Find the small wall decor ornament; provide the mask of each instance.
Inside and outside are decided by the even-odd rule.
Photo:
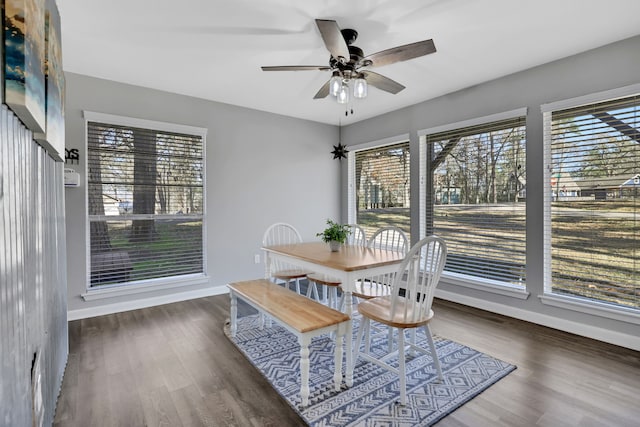
[[[75,148],[71,149],[65,149],[65,164],[79,164],[79,149]]]
[[[341,131],[342,129],[341,120],[339,120],[338,131],[338,140],[339,142],[337,146],[335,145],[333,146],[334,150],[332,151],[333,157],[334,155],[333,159],[337,159],[341,161],[343,157],[344,158],[347,158],[347,154],[349,151],[347,150],[345,145],[341,144]]]
[[[31,131],[41,133],[45,132],[45,82],[44,75],[45,53],[45,7],[44,0],[4,0],[4,7],[3,25],[4,33],[4,85],[4,101]]]
[[[333,146],[334,150],[332,151],[333,157],[334,155],[333,159],[337,159],[341,160],[343,158],[347,158],[347,153],[349,152],[346,148],[346,146],[339,143],[336,147],[336,145]]]

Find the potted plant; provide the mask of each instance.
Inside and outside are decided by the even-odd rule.
[[[340,246],[346,242],[347,237],[351,232],[351,228],[347,225],[339,224],[327,218],[327,222],[328,227],[324,229],[321,233],[317,233],[317,236],[322,238],[323,242],[329,243],[332,252],[338,251]]]

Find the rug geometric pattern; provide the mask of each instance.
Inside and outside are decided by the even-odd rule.
[[[256,368],[263,374],[276,390],[301,416],[309,426],[317,427],[332,426],[427,426],[435,423],[480,393],[515,369],[512,365],[452,341],[434,335],[434,342],[439,356],[443,374],[443,382],[438,381],[432,357],[418,352],[415,356],[407,355],[407,406],[399,405],[399,383],[397,375],[359,358],[354,370],[354,385],[348,389],[343,381],[341,392],[333,390],[333,342],[329,336],[314,337],[310,346],[310,404],[306,407],[301,407],[299,367],[299,345],[296,337],[275,323],[272,327],[260,330],[258,315],[238,318],[238,330],[235,338],[230,338],[228,324],[224,332]],[[381,356],[387,353],[387,333],[373,339],[372,350]],[[360,320],[357,312],[354,316],[354,337]],[[419,331],[417,338],[419,342],[426,337]],[[397,368],[397,360],[391,359],[388,363]]]

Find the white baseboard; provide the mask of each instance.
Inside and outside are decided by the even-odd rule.
[[[575,322],[543,314],[508,306],[485,300],[471,297],[440,289],[436,289],[435,297],[445,300],[466,305],[499,314],[530,322],[608,343],[635,350],[640,352],[640,336],[631,335],[592,326],[592,325]]]
[[[67,311],[67,317],[68,321],[76,320],[127,311],[150,307],[204,297],[218,295],[228,293],[228,286],[211,286],[200,289],[148,298],[125,302],[102,305],[95,307],[91,307]]]
[[[435,297],[454,302],[541,325],[635,350],[640,352],[640,337],[600,328],[587,324],[575,322],[500,304],[447,291],[436,289]],[[171,294],[128,302],[118,303],[68,311],[67,315],[68,321],[76,320],[171,303],[204,297],[224,294],[228,293],[228,288],[224,286],[214,286],[191,291]]]

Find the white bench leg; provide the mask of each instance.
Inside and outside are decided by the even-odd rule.
[[[346,336],[347,334],[346,345],[346,383],[348,387],[353,387],[353,372],[354,368],[353,349],[353,340],[352,335],[353,331],[352,322],[353,309],[352,292],[345,291],[343,295],[345,299],[345,313],[351,318],[347,323],[347,329]]]
[[[231,336],[235,338],[237,331],[237,297],[232,290],[230,293],[230,320]]]
[[[340,391],[341,387],[342,377],[342,368],[343,346],[344,337],[346,333],[347,328],[345,323],[341,323],[343,324],[339,324],[335,333],[336,337],[335,341],[334,362],[334,387],[336,391]]]
[[[310,363],[309,356],[310,352],[309,349],[309,345],[311,340],[308,336],[301,334],[298,338],[300,346],[300,365],[301,385],[301,389],[300,393],[302,401],[302,406],[305,407],[309,404],[309,396],[310,392],[309,385],[309,373]]]

